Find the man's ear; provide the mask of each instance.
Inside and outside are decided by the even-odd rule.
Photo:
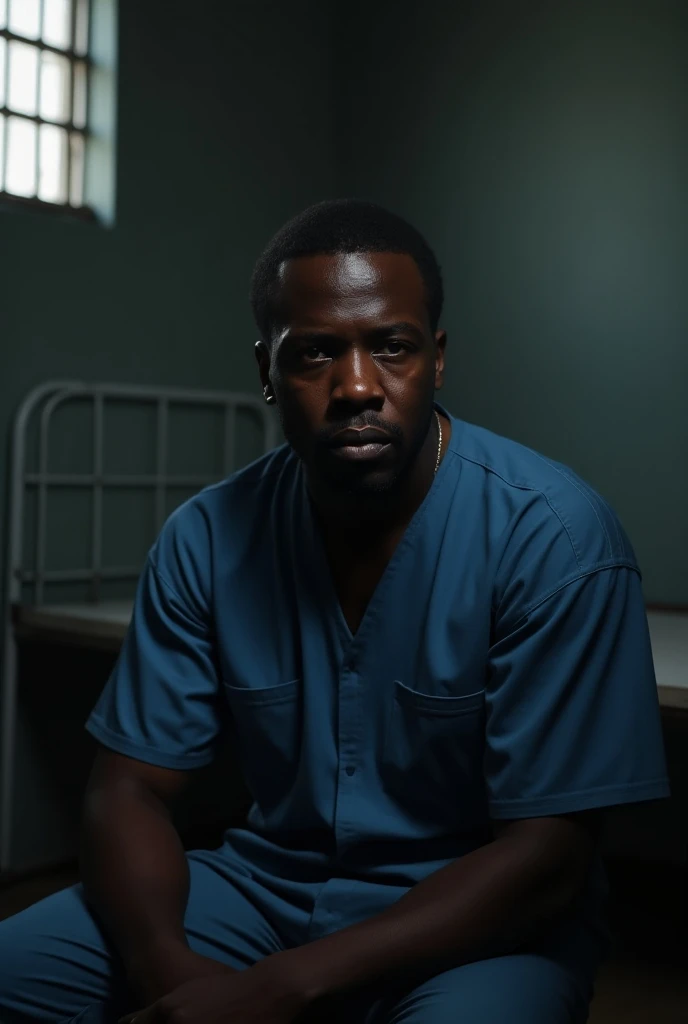
[[[255,344],[254,351],[259,368],[259,372],[262,390],[271,386],[269,375],[271,362],[269,349],[266,343],[262,340],[258,340]]]
[[[445,350],[447,342],[447,333],[443,330],[438,330],[435,335],[436,346],[435,387],[436,390],[441,389],[444,379],[445,355]]]

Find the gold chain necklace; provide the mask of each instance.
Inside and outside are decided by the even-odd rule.
[[[434,472],[436,474],[439,467],[441,455],[442,441],[442,430],[440,418],[438,414],[436,408],[434,411],[437,422],[439,437],[436,463]]]

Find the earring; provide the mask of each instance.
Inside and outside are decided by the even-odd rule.
[[[270,391],[269,385],[266,385],[263,390],[264,399],[267,404],[273,404],[277,401],[274,395],[269,394],[269,389]]]

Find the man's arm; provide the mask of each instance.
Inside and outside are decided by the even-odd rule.
[[[187,786],[189,773],[155,766],[99,748],[85,796],[80,855],[81,874],[87,896],[100,917],[123,960],[129,980],[147,1001],[152,1001],[189,978],[213,969],[213,963],[195,955],[187,945],[183,922],[189,890],[189,871],[181,840],[171,819],[170,807]]]
[[[310,999],[377,980],[393,978],[397,973],[418,975],[418,982],[463,963],[513,951],[540,931],[542,927],[570,905],[581,888],[595,850],[600,824],[598,811],[573,815],[494,823],[494,841],[448,865],[417,884],[391,907],[367,920],[278,956],[289,956],[301,976],[310,982]]]

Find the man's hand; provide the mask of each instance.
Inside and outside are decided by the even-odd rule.
[[[140,999],[141,1005],[148,1006],[187,983],[211,977],[221,976],[225,977],[239,973],[236,969],[195,952],[186,946],[178,946],[161,950],[130,969],[129,975],[133,988]]]
[[[306,979],[301,977],[298,970],[293,970],[287,953],[272,954],[248,969],[230,973],[224,972],[185,982],[147,1008],[128,1015],[120,1020],[119,1024],[162,1024],[183,1020],[187,1024],[287,1024],[291,1024],[316,996],[309,991]]]

